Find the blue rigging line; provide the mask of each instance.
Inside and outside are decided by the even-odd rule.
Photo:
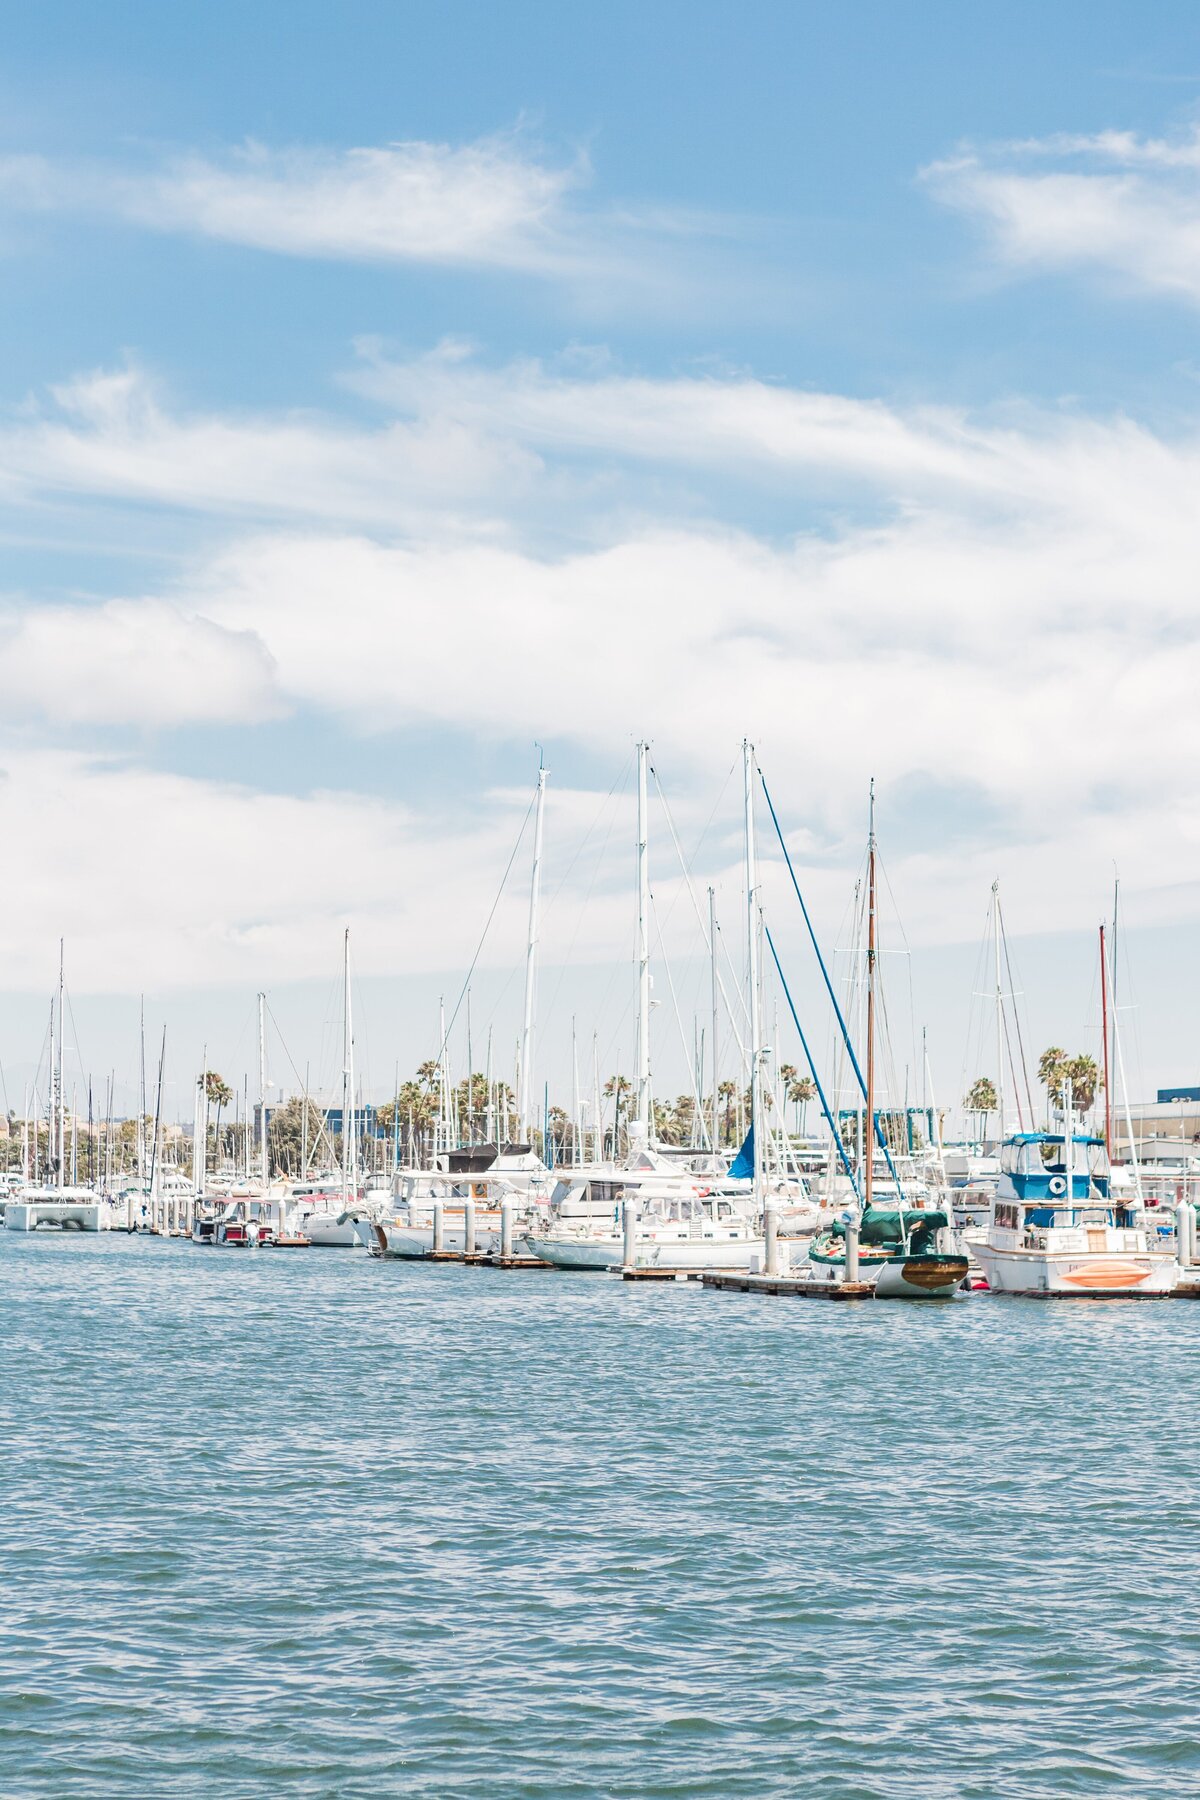
[[[856,1199],[861,1199],[856,1173],[851,1164],[837,1124],[832,1114],[785,978],[771,932],[764,922],[764,931],[783,989],[820,1101],[824,1116],[830,1128],[845,1170],[852,1183]]]
[[[770,793],[760,766],[758,770],[759,777],[777,835],[793,885],[853,1070],[864,1098],[866,1098],[866,1084],[832,983],[798,882]],[[876,1111],[871,1122],[871,1127],[897,1188],[898,1204],[902,1204],[903,1198],[898,1175]]]

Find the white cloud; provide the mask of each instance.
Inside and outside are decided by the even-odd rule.
[[[87,214],[157,231],[185,233],[289,256],[367,262],[500,269],[571,282],[665,280],[666,271],[655,250],[674,240],[725,230],[715,219],[673,209],[589,208],[581,202],[591,174],[585,157],[552,162],[519,134],[509,133],[458,145],[417,141],[340,149],[297,146],[274,148],[251,142],[218,159],[190,152],[150,166],[58,162],[30,154],[0,157],[0,201],[16,212]]]
[[[523,366],[491,371],[446,356],[370,375],[408,416],[395,430],[467,446],[457,487],[453,456],[430,486],[423,531],[394,529],[370,450],[389,435],[303,422],[303,491],[326,494],[325,526],[253,531],[197,558],[171,589],[77,613],[17,608],[10,628],[29,704],[56,717],[55,665],[80,669],[77,719],[222,718],[277,709],[331,717],[376,756],[380,731],[572,744],[606,760],[643,733],[694,797],[719,777],[747,732],[839,871],[856,856],[863,790],[874,773],[885,805],[915,792],[979,809],[981,841],[1019,846],[1028,889],[1025,928],[1065,923],[1094,901],[1114,855],[1127,867],[1151,817],[1172,845],[1167,882],[1193,880],[1191,777],[1200,742],[1191,696],[1200,677],[1198,443],[1161,437],[1129,421],[1026,412],[1001,420],[800,393],[743,379],[652,381]],[[63,417],[16,421],[0,444],[11,481],[49,489],[198,502],[227,517],[252,496],[281,505],[299,464],[291,421],[174,417],[129,373],[62,390]],[[961,930],[975,835],[943,832],[939,850],[905,858],[906,908],[930,936]],[[711,476],[709,518],[648,522],[629,501],[648,462],[676,482]],[[764,470],[776,472],[773,540],[737,524],[736,480],[761,495]],[[562,493],[570,496],[570,543],[531,517]],[[444,824],[427,821],[421,854],[436,868]],[[786,495],[806,491],[803,529]],[[519,470],[520,507],[502,487]]]
[[[310,413],[263,415],[179,414],[166,409],[152,379],[135,366],[84,375],[54,388],[51,405],[27,406],[0,427],[0,491],[17,500],[32,494],[70,494],[148,503],[223,515],[256,514],[335,520],[401,529],[427,527],[436,519],[457,531],[494,529],[489,508],[518,501],[539,472],[539,459],[528,451],[467,431],[450,419],[398,422],[370,431]]]
[[[947,204],[977,219],[986,229],[996,258],[1013,269],[1091,269],[1105,272],[1128,287],[1173,295],[1192,303],[1200,302],[1200,131],[1175,140],[1145,139],[1129,132],[1109,131],[1090,136],[1062,135],[1000,147],[990,152],[968,152],[929,167],[924,174],[933,191]]]
[[[113,600],[99,606],[35,606],[0,620],[7,701],[10,716],[38,712],[62,725],[127,723],[147,728],[189,724],[198,720],[255,723],[278,712],[271,659],[254,634],[226,627],[160,600]]]

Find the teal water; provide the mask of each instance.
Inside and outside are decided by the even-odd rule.
[[[414,1796],[416,1800],[694,1796],[1020,1796],[1200,1794],[1196,1384],[1200,1308],[1177,1304],[964,1302],[837,1307],[554,1274],[517,1275],[375,1262],[354,1252],[222,1252],[150,1239],[0,1236],[0,1794],[22,1796]]]

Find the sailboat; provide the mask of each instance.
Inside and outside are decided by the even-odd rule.
[[[809,1263],[817,1272],[828,1272],[830,1279],[848,1280],[847,1267],[856,1264],[858,1279],[873,1280],[877,1297],[927,1299],[953,1296],[968,1274],[968,1259],[958,1241],[949,1211],[933,1203],[908,1207],[900,1180],[893,1175],[894,1205],[878,1204],[875,1197],[876,1143],[883,1152],[885,1164],[891,1160],[880,1131],[875,1105],[875,1066],[877,947],[876,839],[874,817],[874,786],[871,782],[868,848],[865,1109],[859,1147],[863,1202],[861,1216],[856,1218],[853,1202],[840,1219],[814,1237],[809,1248]],[[852,1253],[849,1243],[852,1233],[857,1240]]]
[[[352,1007],[349,954],[349,926],[344,931],[343,964],[343,1022],[342,1147],[339,1168],[334,1176],[302,1183],[291,1217],[292,1229],[306,1237],[312,1245],[322,1247],[353,1247],[359,1242],[355,1217],[360,1205]]]
[[[651,1012],[649,928],[650,898],[648,848],[647,742],[638,743],[637,886],[638,890],[636,1115],[629,1125],[629,1153],[624,1165],[576,1172],[560,1189],[548,1218],[539,1218],[526,1230],[525,1243],[532,1255],[565,1269],[610,1269],[624,1265],[628,1251],[624,1227],[624,1208],[634,1208],[633,1259],[637,1267],[763,1270],[767,1256],[763,1231],[764,1173],[762,1134],[750,1133],[751,1183],[681,1167],[658,1152],[651,1140],[652,1099],[649,1030]],[[743,744],[746,819],[747,907],[751,1004],[752,1117],[761,1117],[761,1028],[757,973],[758,900],[753,817],[753,745]]]

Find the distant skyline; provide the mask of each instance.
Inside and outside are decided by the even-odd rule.
[[[49,0],[8,20],[0,84],[0,591],[6,671],[0,801],[10,855],[0,918],[0,1053],[9,1104],[20,1110],[64,936],[84,1070],[133,1069],[138,994],[170,1025],[172,1078],[186,1092],[203,1045],[238,1080],[242,1018],[267,988],[294,1056],[323,1059],[343,925],[350,924],[374,1091],[436,1049],[438,997],[457,995],[529,801],[541,746],[550,768],[542,1074],[567,1098],[571,1016],[626,1071],[632,1060],[632,744],[647,737],[696,883],[717,886],[724,933],[738,931],[738,743],[755,740],[831,955],[844,941],[874,776],[897,946],[893,1087],[915,1089],[922,1026],[943,1105],[976,1073],[973,970],[992,880],[999,877],[1037,1048],[1095,1036],[1094,936],[1121,873],[1131,1083],[1139,1092],[1200,1078],[1198,1037],[1200,568],[1200,22],[1186,5],[853,7],[671,0],[573,10],[538,4],[105,4]],[[655,1028],[660,1090],[682,1091],[703,975],[665,814],[652,823],[656,911],[663,923]],[[510,1046],[528,879],[521,852],[473,982],[476,1029]],[[800,963],[789,890],[764,836],[766,906]]]

